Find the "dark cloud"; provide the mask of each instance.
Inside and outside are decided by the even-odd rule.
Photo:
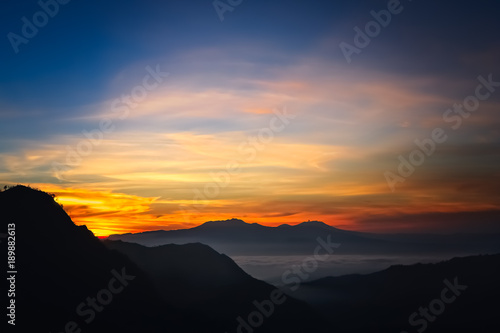
[[[355,225],[361,229],[368,230],[376,230],[382,232],[399,232],[404,231],[426,233],[430,232],[443,233],[448,233],[452,232],[461,233],[479,233],[500,232],[500,209],[498,210],[476,211],[469,211],[442,213],[403,214],[372,216],[364,218],[360,218],[356,221]]]

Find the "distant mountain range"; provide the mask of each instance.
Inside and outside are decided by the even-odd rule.
[[[269,227],[254,223],[250,224],[238,219],[232,219],[223,221],[211,221],[190,229],[151,231],[133,234],[110,235],[109,240],[119,240],[141,244],[147,246],[154,246],[168,244],[186,244],[198,242],[209,245],[217,251],[231,256],[246,255],[292,255],[297,254],[310,255],[318,243],[318,237],[326,240],[329,236],[332,241],[341,245],[335,253],[340,254],[402,254],[449,253],[455,255],[490,253],[500,252],[500,234],[474,235],[457,234],[453,235],[403,234],[374,234],[342,230],[318,221],[304,222],[293,226],[285,224],[275,227]]]

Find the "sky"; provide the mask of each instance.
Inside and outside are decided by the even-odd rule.
[[[0,185],[24,184],[54,193],[76,224],[86,224],[96,235],[194,227],[206,221],[235,218],[270,226],[318,220],[343,229],[371,232],[500,232],[500,19],[500,3],[491,1],[366,1],[226,0],[156,1],[27,0],[5,3],[0,16],[2,39],[0,51]]]

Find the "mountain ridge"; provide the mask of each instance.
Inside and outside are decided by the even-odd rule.
[[[338,251],[339,254],[432,254],[439,253],[464,254],[493,253],[500,252],[500,234],[457,235],[399,234],[375,234],[344,230],[331,226],[319,221],[311,221],[303,222],[293,226],[285,224],[275,227],[265,226],[255,223],[247,223],[240,219],[233,218],[228,220],[209,221],[195,227],[186,229],[149,231],[140,233],[131,233],[110,235],[107,239],[133,242],[147,246],[154,246],[172,243],[181,244],[200,242],[208,245],[220,252],[231,256],[252,255],[308,255],[316,246],[318,237],[324,239],[331,236],[333,242],[342,244]]]
[[[174,229],[164,230],[166,229],[151,230],[133,233],[111,234],[105,238],[128,235],[132,235],[145,234],[167,232],[184,230],[199,229],[209,228],[216,227],[250,227],[275,228],[299,227],[318,226],[323,226],[327,228],[331,228],[335,230],[346,232],[351,232],[353,231],[339,229],[325,223],[321,221],[307,221],[301,222],[297,224],[292,225],[288,224],[283,224],[276,226],[267,226],[257,223],[248,223],[243,220],[235,218],[230,219],[222,220],[207,221],[197,226],[189,228]]]
[[[419,263],[411,265],[394,265],[384,270],[368,274],[354,274],[335,277],[327,277],[304,283],[294,296],[307,302],[324,314],[337,313],[335,324],[340,331],[345,330],[358,333],[372,331],[376,326],[378,331],[397,332],[403,329],[416,330],[415,326],[423,332],[490,332],[497,328],[497,313],[500,308],[497,303],[500,293],[500,288],[497,283],[500,278],[500,254],[489,254],[454,258],[436,263],[425,264]],[[419,309],[431,306],[440,302],[446,303],[443,311],[430,310],[437,319],[426,323],[423,319],[415,320],[423,316]],[[455,301],[447,303],[441,300],[445,288],[451,289],[458,285],[461,291],[456,293]],[[410,316],[414,316],[414,321],[409,320]],[[355,320],[362,316],[363,321]]]

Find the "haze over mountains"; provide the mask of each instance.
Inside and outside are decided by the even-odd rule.
[[[311,221],[292,226],[286,224],[275,227],[263,226],[255,223],[250,224],[238,219],[233,219],[222,221],[211,221],[190,229],[152,231],[134,234],[110,235],[109,240],[119,240],[141,244],[147,246],[154,246],[172,243],[177,244],[184,244],[199,242],[210,246],[219,252],[232,256],[253,255],[310,255],[316,246],[318,237],[324,239],[331,237],[332,241],[341,244],[336,253],[341,254],[437,254],[463,255],[470,254],[493,253],[500,252],[500,234],[485,234],[467,235],[463,234],[445,235],[411,234],[373,234],[342,230],[317,221]]]

